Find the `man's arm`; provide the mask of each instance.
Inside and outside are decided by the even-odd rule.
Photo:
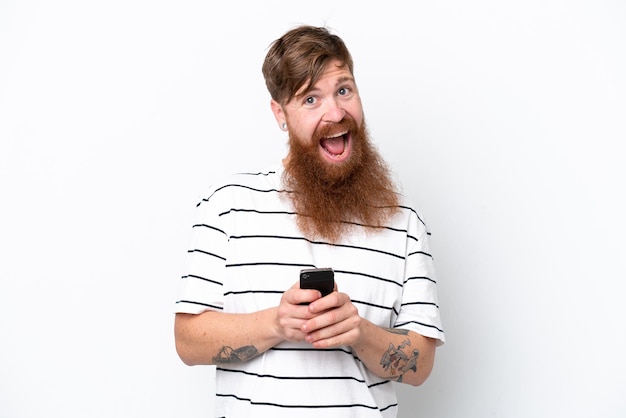
[[[421,385],[431,373],[434,361],[436,340],[421,335],[411,331],[400,329],[384,329],[360,317],[356,308],[351,302],[349,296],[342,293],[335,292],[308,305],[314,317],[303,323],[302,330],[307,333],[305,340],[320,348],[326,348],[344,345],[350,346],[369,370],[380,377],[414,385]]]
[[[271,326],[273,313],[271,309],[248,314],[227,314],[219,312],[209,311],[199,314],[191,314],[177,313],[175,320],[175,338],[177,352],[185,364],[190,365],[225,364],[250,360],[280,342],[277,334]]]
[[[401,329],[383,329],[364,319],[362,323],[361,338],[352,347],[355,353],[372,372],[380,377],[388,378],[392,380],[417,386],[423,383],[431,373],[434,363],[436,340],[423,336],[412,331]]]
[[[306,335],[301,329],[303,323],[314,316],[303,303],[312,301],[319,297],[319,292],[315,290],[302,290],[297,283],[284,293],[279,306],[252,313],[236,314],[209,311],[199,314],[191,314],[177,313],[175,320],[175,332],[176,350],[185,364],[192,365],[226,364],[236,362],[245,362],[259,355],[283,341],[302,341]]]

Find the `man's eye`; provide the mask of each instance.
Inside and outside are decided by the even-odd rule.
[[[345,88],[341,88],[338,90],[338,94],[341,96],[347,95],[349,93],[349,89],[344,87]]]
[[[308,104],[314,104],[315,102],[315,98],[313,97],[308,97],[305,99],[305,103]]]

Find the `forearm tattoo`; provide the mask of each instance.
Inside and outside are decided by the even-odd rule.
[[[383,355],[381,359],[380,364],[384,369],[390,373],[390,378],[395,378],[398,382],[402,382],[403,374],[410,370],[417,372],[417,360],[420,352],[416,349],[411,350],[407,348],[411,345],[411,341],[408,339],[401,342],[403,343],[396,348],[392,343],[389,344],[389,348]],[[388,329],[389,332],[396,334],[408,335],[408,330],[396,329]]]
[[[232,347],[226,346],[222,347],[219,351],[217,355],[212,359],[214,364],[228,364],[244,362],[249,360],[259,355],[260,354],[255,346],[249,345],[234,349]]]
[[[408,335],[409,331],[409,330],[397,328],[388,328],[385,330],[391,333],[404,335]]]

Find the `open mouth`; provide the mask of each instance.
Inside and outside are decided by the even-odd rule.
[[[320,141],[320,145],[324,155],[335,161],[341,161],[345,159],[349,156],[350,146],[350,137],[348,131],[344,131],[322,138]]]

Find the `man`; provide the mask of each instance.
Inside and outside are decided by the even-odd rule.
[[[216,364],[216,417],[395,417],[398,409],[392,381],[419,385],[428,377],[433,366],[435,347],[444,341],[437,302],[436,287],[426,227],[393,184],[389,170],[368,139],[361,102],[354,77],[352,59],[342,40],[324,28],[304,26],[291,30],[272,44],[262,68],[271,98],[271,108],[280,128],[289,133],[289,152],[280,165],[264,172],[235,175],[214,186],[199,205],[187,275],[183,276],[175,324],[176,348],[185,364]],[[314,267],[334,268],[336,289],[323,298],[319,291],[299,288],[299,270]]]

